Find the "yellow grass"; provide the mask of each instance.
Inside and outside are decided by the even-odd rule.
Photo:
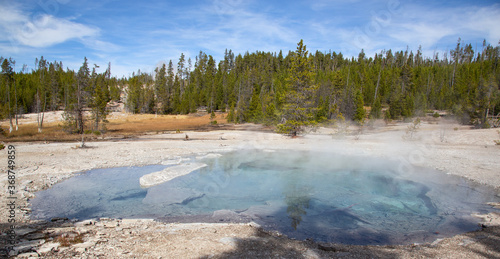
[[[204,114],[200,116],[200,114],[186,115],[164,115],[140,114],[138,115],[131,115],[115,119],[110,119],[107,127],[110,132],[130,134],[131,133],[161,132],[166,131],[189,130],[205,129],[210,123],[210,114]],[[215,120],[219,123],[226,123],[228,120],[221,118],[227,115],[219,113],[214,120]]]
[[[85,134],[86,140],[96,139],[105,137],[112,138],[128,137],[152,132],[159,133],[172,131],[203,130],[209,130],[214,128],[210,126],[210,114],[202,113],[187,115],[165,115],[143,114],[125,114],[113,115],[108,118],[109,122],[106,124],[107,130],[102,136],[97,136],[93,134]],[[63,131],[63,121],[47,123],[44,123],[43,132],[39,134],[36,122],[32,123],[19,125],[19,130],[8,133],[8,121],[2,121],[0,125],[7,134],[4,136],[0,136],[0,141],[10,142],[29,141],[76,141],[81,140],[81,135],[77,134],[69,134]],[[217,113],[215,119],[219,125],[227,122],[225,113]]]

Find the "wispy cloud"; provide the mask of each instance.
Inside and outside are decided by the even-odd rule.
[[[98,51],[105,52],[111,52],[111,53],[115,52],[123,51],[122,47],[116,44],[109,42],[102,41],[95,38],[83,38],[82,41],[83,44],[91,49]]]
[[[403,19],[396,21],[392,27],[392,36],[408,43],[416,42],[420,42],[431,45],[436,43],[441,39],[450,36],[460,36],[464,37],[481,35],[491,42],[494,42],[500,38],[500,29],[498,25],[500,22],[500,5],[496,4],[489,8],[479,7],[453,7],[436,9],[423,6],[409,6],[404,9]],[[395,35],[398,33],[404,36]]]
[[[149,32],[147,37],[157,39],[162,44],[154,43],[149,43],[147,52],[153,52],[156,48],[158,52],[164,51],[165,55],[176,53],[175,60],[182,51],[185,55],[188,51],[196,55],[201,50],[213,56],[217,59],[222,59],[225,49],[230,49],[236,53],[252,52],[257,50],[268,51],[278,51],[289,46],[293,47],[300,38],[296,31],[290,27],[291,21],[283,17],[277,17],[253,10],[252,1],[226,0],[220,0],[196,9],[183,10],[183,17],[190,17],[189,22],[178,22]],[[155,58],[161,58],[157,54]]]
[[[92,37],[99,34],[99,29],[84,25],[65,19],[55,17],[51,15],[45,14],[35,17],[33,17],[19,9],[14,5],[4,5],[0,10],[0,30],[5,37],[21,45],[38,48],[43,47],[48,47],[71,40],[76,39],[80,40],[88,37]]]

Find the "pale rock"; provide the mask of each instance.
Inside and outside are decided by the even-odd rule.
[[[107,222],[103,223],[104,227],[107,228],[117,228],[115,227],[119,226],[119,222],[113,221],[109,222]]]
[[[440,242],[444,240],[445,239],[439,238],[437,239],[436,240],[432,242],[430,246],[432,247],[436,247]]]
[[[304,258],[318,259],[321,258],[316,252],[311,249],[307,249],[304,253],[304,255],[303,253]]]
[[[208,165],[201,163],[186,163],[188,164],[183,164],[167,168],[161,171],[145,175],[140,178],[140,183],[141,187],[151,187],[169,181],[173,179],[181,176],[186,175],[196,170],[206,167]]]
[[[92,220],[85,220],[83,221],[77,222],[73,225],[76,227],[80,227],[90,225],[91,225],[95,222]]]
[[[57,251],[60,245],[59,243],[46,243],[41,246],[37,248],[36,249],[37,253],[40,254],[44,254],[48,253],[52,251]]]
[[[34,252],[29,252],[31,253],[25,253],[17,255],[17,258],[38,258],[39,256],[38,254]]]
[[[237,241],[239,241],[235,238],[231,237],[226,237],[219,239],[219,241],[220,243],[228,245],[232,247],[236,247],[237,245]]]
[[[473,243],[476,243],[476,240],[471,238],[467,238],[463,239],[461,243],[457,244],[460,246],[466,246]]]
[[[86,242],[73,245],[76,251],[82,252],[86,251],[90,248],[96,245],[96,243],[91,241],[88,241]]]
[[[43,240],[35,240],[22,242],[18,243],[16,247],[14,247],[14,250],[16,250],[18,254],[28,252],[30,252],[33,248],[42,244],[45,243],[45,240],[41,239]]]
[[[47,234],[41,233],[35,233],[27,235],[26,236],[25,238],[28,240],[31,240],[44,239],[46,235]]]
[[[75,250],[76,252],[81,254],[85,252],[86,250],[86,248],[82,248],[78,247],[79,248],[75,248]]]
[[[23,236],[37,231],[36,229],[28,228],[24,228],[20,229],[16,229],[16,235],[21,236]]]
[[[255,228],[259,228],[263,227],[259,224],[253,221],[248,224],[248,225]]]
[[[196,159],[199,160],[206,159],[210,159],[222,157],[222,154],[212,153],[211,154],[207,154],[202,156],[197,156]]]
[[[85,227],[76,227],[75,230],[77,233],[81,235],[86,234],[91,232],[91,230]]]

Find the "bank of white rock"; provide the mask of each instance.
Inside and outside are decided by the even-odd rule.
[[[190,173],[196,170],[206,167],[207,165],[203,163],[187,163],[171,167],[169,167],[161,171],[145,175],[140,178],[140,183],[141,187],[151,187],[169,181],[173,179]]]

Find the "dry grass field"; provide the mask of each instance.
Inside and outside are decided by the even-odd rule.
[[[108,117],[109,123],[106,124],[107,131],[103,135],[98,135],[91,133],[84,136],[86,140],[101,139],[127,138],[148,133],[159,133],[175,131],[186,131],[201,130],[208,131],[214,129],[220,129],[221,125],[227,123],[226,117],[227,113],[216,113],[216,125],[211,125],[210,114],[203,112],[187,115],[165,115],[143,114],[111,113]],[[63,129],[63,122],[59,117],[55,116],[49,117],[44,124],[43,133],[38,133],[36,116],[28,116],[20,120],[19,130],[8,134],[9,125],[7,120],[3,120],[0,124],[6,135],[0,136],[0,141],[16,142],[33,141],[60,141],[60,142],[81,140],[81,135],[75,134],[68,134]]]

